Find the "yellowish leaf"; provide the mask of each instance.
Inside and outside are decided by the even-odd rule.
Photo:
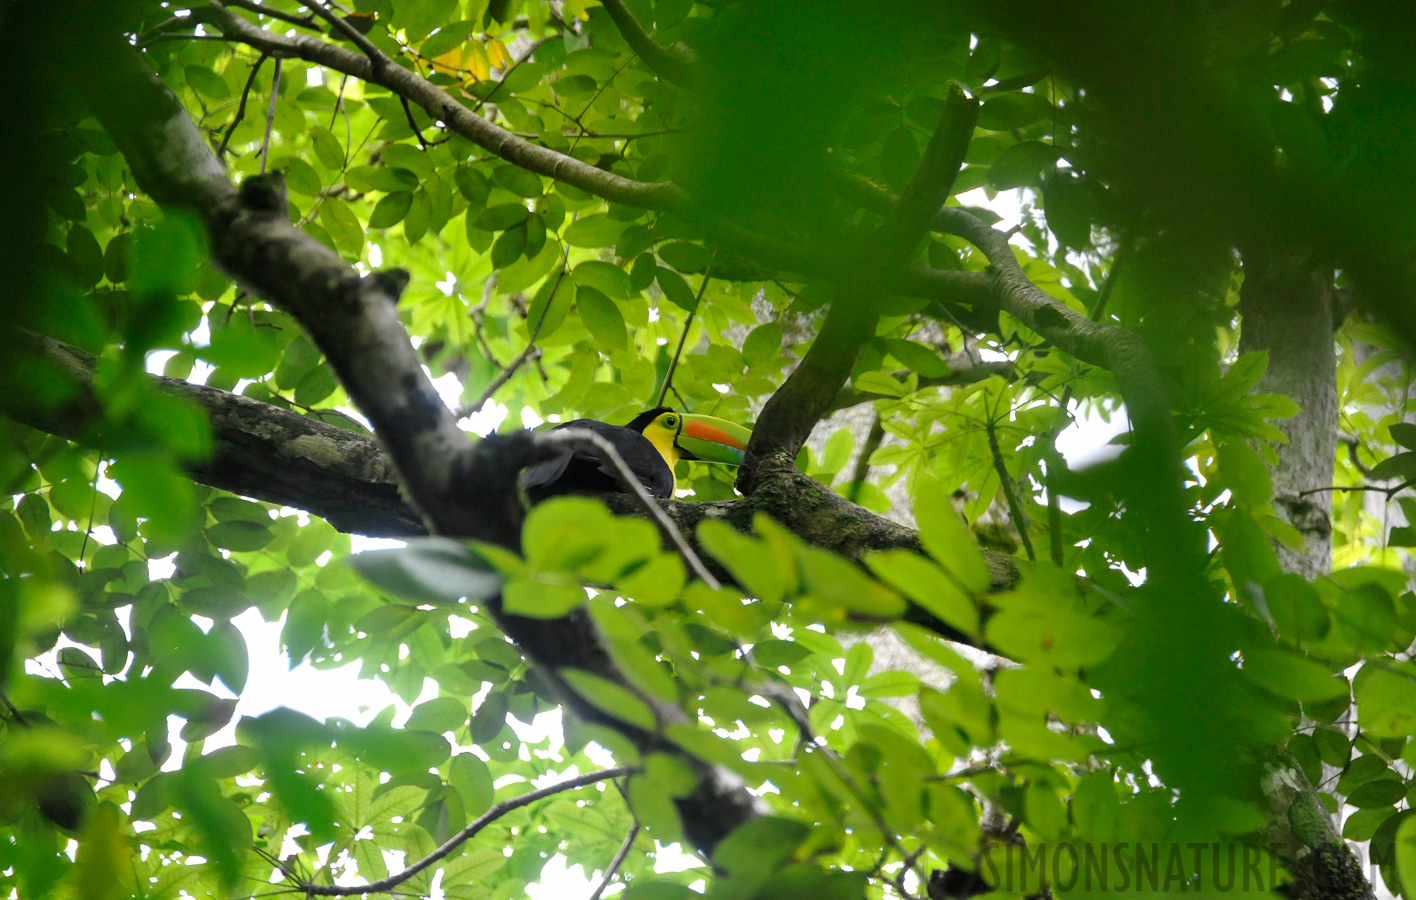
[[[497,39],[487,41],[486,50],[489,64],[493,67],[505,70],[509,67],[512,61],[511,57],[503,42]]]
[[[466,71],[466,77],[480,81],[488,80],[490,69],[487,48],[479,42],[472,41],[464,45],[463,67]]]
[[[430,60],[431,66],[438,73],[460,78],[464,66],[464,56],[462,48],[454,48]]]

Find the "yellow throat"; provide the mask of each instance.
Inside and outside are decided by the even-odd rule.
[[[645,428],[642,433],[645,438],[649,440],[664,459],[672,471],[682,456],[682,450],[675,444],[682,418],[676,413],[669,412],[659,416]]]

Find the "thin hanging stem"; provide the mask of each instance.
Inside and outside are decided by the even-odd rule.
[[[656,408],[663,405],[668,392],[671,387],[673,377],[698,307],[708,284],[711,280],[706,271],[695,298],[694,307],[689,313],[673,356],[654,406]]]
[[[268,155],[272,135],[273,123],[278,97],[282,65],[282,59],[276,56],[275,61],[270,101],[268,108],[264,138],[261,151],[259,172],[264,175],[267,171]]]

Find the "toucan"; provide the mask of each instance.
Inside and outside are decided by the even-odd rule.
[[[672,498],[676,484],[674,467],[681,458],[730,465],[741,465],[751,430],[720,418],[678,412],[662,406],[640,413],[623,427],[591,419],[577,419],[557,425],[553,430],[577,428],[592,430],[608,439],[651,495],[660,498]],[[529,500],[535,503],[555,495],[588,492],[623,492],[610,464],[592,452],[576,449],[526,468],[520,480]]]

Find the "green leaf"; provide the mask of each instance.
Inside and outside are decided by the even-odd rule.
[[[660,245],[657,252],[659,259],[681,273],[696,274],[706,272],[712,260],[712,252],[701,245],[683,241],[672,241]]]
[[[742,353],[748,365],[753,366],[764,364],[776,357],[781,346],[783,335],[781,326],[776,322],[769,322],[753,329],[743,341]]]
[[[1031,184],[1045,168],[1051,165],[1059,157],[1059,152],[1053,146],[1037,141],[1027,141],[1010,146],[990,167],[989,182],[995,189],[1004,190]]]
[[[904,192],[919,164],[920,154],[918,143],[910,129],[902,127],[894,130],[886,138],[881,150],[880,161],[881,174],[891,189],[897,193]]]
[[[463,801],[465,810],[469,816],[479,816],[490,807],[494,799],[493,779],[486,763],[472,753],[461,753],[453,757],[449,765],[449,783],[457,790]]]
[[[287,186],[292,193],[313,197],[320,195],[322,184],[317,172],[309,163],[298,157],[288,156],[271,161],[271,168],[283,172]]]
[[[1389,807],[1405,797],[1407,789],[1404,783],[1397,777],[1387,777],[1365,783],[1355,788],[1349,795],[1347,799],[1349,803],[1360,808]]]
[[[1258,452],[1248,442],[1240,440],[1225,440],[1216,442],[1216,460],[1226,483],[1238,504],[1250,509],[1265,507],[1273,499],[1272,477],[1268,466]]]
[[[476,227],[485,231],[493,232],[506,230],[520,224],[528,219],[530,214],[525,205],[517,202],[494,205],[484,210],[473,220]]]
[[[528,328],[536,334],[538,340],[548,338],[560,328],[574,301],[575,289],[569,279],[554,277],[547,279],[537,292],[528,310],[527,317]]]
[[[587,75],[571,75],[559,78],[551,83],[552,90],[558,95],[563,97],[572,98],[588,96],[596,91],[598,86],[594,78]]]
[[[1416,450],[1416,423],[1402,422],[1390,424],[1389,431],[1392,439],[1395,443],[1412,450]]]
[[[402,221],[407,214],[412,204],[413,196],[412,191],[398,191],[387,195],[378,202],[370,216],[368,224],[370,228],[388,228]]]
[[[408,720],[403,727],[408,730],[424,730],[438,733],[457,730],[468,722],[469,714],[465,702],[452,697],[440,697],[415,706]]]
[[[479,601],[494,596],[501,587],[502,577],[477,554],[460,541],[442,537],[410,538],[405,548],[368,550],[350,557],[350,564],[368,580],[391,593],[414,600],[438,603],[452,603],[463,597]]]
[[[994,131],[1010,131],[1027,126],[1052,115],[1054,109],[1046,96],[1038,93],[1025,93],[1018,91],[1001,94],[986,101],[979,110],[978,127]]]
[[[518,225],[503,232],[496,240],[492,248],[491,257],[491,264],[494,269],[501,269],[510,265],[521,257],[526,247],[527,237],[527,229],[522,225]]]
[[[506,613],[542,620],[562,618],[582,606],[587,598],[585,590],[578,581],[562,576],[546,574],[514,578],[507,582],[503,591],[503,608]]]
[[[698,305],[695,293],[688,285],[681,275],[669,269],[661,267],[657,271],[656,276],[659,286],[665,298],[675,305],[687,312],[693,313]]]
[[[852,614],[876,621],[890,621],[905,615],[906,603],[897,595],[866,576],[857,566],[828,551],[812,547],[800,548],[798,559],[804,584],[812,599],[830,606],[839,606]]]
[[[255,522],[236,520],[216,524],[207,530],[207,537],[213,544],[224,549],[241,552],[251,552],[262,549],[275,537],[267,526]]]
[[[1404,890],[1410,890],[1404,886],[1416,884],[1416,816],[1407,815],[1398,828],[1394,845],[1396,860],[1396,865]]]
[[[903,397],[908,393],[907,388],[896,379],[886,373],[875,371],[867,371],[856,377],[853,382],[855,388],[864,393],[870,393],[893,397]]]
[[[539,176],[532,172],[513,165],[503,165],[496,167],[493,171],[493,180],[499,185],[512,193],[522,197],[531,198],[540,197],[543,192],[543,187]]]
[[[1353,686],[1359,723],[1366,734],[1373,738],[1405,737],[1416,732],[1416,674],[1405,664],[1367,662],[1355,676]]]
[[[328,168],[337,170],[342,169],[345,163],[345,154],[343,148],[335,137],[328,129],[321,127],[314,127],[310,133],[316,155],[321,163]]]
[[[1307,702],[1320,702],[1347,696],[1350,688],[1342,675],[1334,676],[1327,668],[1308,658],[1283,650],[1253,650],[1244,653],[1244,671],[1250,680],[1280,696]]]
[[[570,572],[598,557],[613,534],[613,520],[602,502],[584,497],[564,496],[551,498],[533,507],[528,514],[522,530],[522,547],[527,560],[536,570]]]
[[[225,80],[208,67],[191,65],[185,67],[183,71],[188,84],[198,93],[211,100],[218,101],[229,99],[231,92]]]
[[[358,257],[362,253],[365,237],[363,228],[357,217],[345,202],[337,198],[327,198],[321,208],[319,214],[319,220],[334,241],[337,248],[348,256]]]
[[[583,285],[576,291],[576,306],[582,320],[591,334],[601,346],[614,350],[626,349],[629,344],[628,334],[624,319],[614,302],[597,289]]]
[[[1372,469],[1368,476],[1373,481],[1399,480],[1406,481],[1416,476],[1416,451],[1406,451],[1378,462]]]
[[[902,363],[922,376],[932,378],[946,376],[950,371],[948,364],[931,348],[923,344],[907,340],[888,339],[881,342],[887,351]]]
[[[967,635],[977,635],[979,626],[979,613],[974,601],[952,576],[929,560],[905,550],[896,549],[869,553],[864,560],[876,576],[917,603],[928,612]]]
[[[677,809],[671,799],[653,780],[642,776],[634,776],[630,780],[627,792],[627,799],[636,819],[645,826],[656,841],[662,843],[682,840],[683,829]]]
[[[930,480],[922,480],[916,490],[914,510],[922,543],[933,558],[952,572],[966,590],[976,594],[986,591],[990,583],[989,569],[966,527],[955,511],[950,492],[937,482]]]
[[[576,247],[596,248],[613,246],[619,239],[627,224],[614,219],[607,215],[601,214],[579,219],[567,226],[564,232],[564,240],[570,245]]]
[[[484,207],[490,193],[491,185],[487,178],[479,171],[473,168],[464,166],[457,168],[454,172],[454,182],[460,192],[472,208],[479,209]]]
[[[625,300],[631,297],[629,276],[623,269],[610,263],[596,260],[590,260],[578,264],[572,271],[571,275],[577,285],[595,288],[609,297],[619,300]]]
[[[645,702],[628,689],[591,673],[579,669],[563,668],[558,673],[574,691],[598,709],[633,726],[651,732],[656,726],[656,716]]]
[[[795,566],[791,558],[769,543],[740,533],[724,522],[706,518],[698,527],[698,538],[703,548],[726,567],[735,580],[760,600],[773,603],[781,601],[797,584]]]
[[[426,190],[420,189],[413,194],[411,203],[407,212],[403,219],[404,229],[404,235],[409,244],[416,244],[427,233],[431,220],[431,202]]]

